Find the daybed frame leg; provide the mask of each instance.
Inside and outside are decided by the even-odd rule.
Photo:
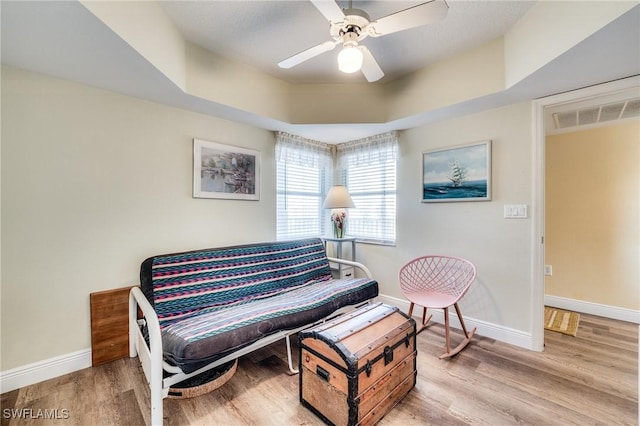
[[[169,388],[163,390],[163,361],[162,342],[160,329],[157,317],[151,306],[147,303],[141,290],[137,287],[132,287],[130,295],[129,315],[130,335],[130,356],[135,357],[137,352],[140,357],[145,377],[150,387],[151,423],[154,426],[163,426],[163,398],[167,396]],[[139,306],[146,321],[149,335],[149,343],[148,352],[143,348],[138,347],[139,338],[138,336],[139,332],[137,322],[137,310]],[[142,360],[148,358],[148,363]]]
[[[138,354],[136,346],[138,325],[137,327],[137,315],[138,305],[133,295],[130,292],[129,299],[129,356],[132,358],[136,357]]]
[[[163,426],[163,407],[162,384],[162,369],[154,369],[151,374],[152,376],[150,385],[151,401],[151,424],[154,426]]]
[[[150,375],[151,411],[151,424],[154,426],[163,426],[163,398],[167,395],[163,395],[163,363],[162,344],[159,326],[153,328],[149,328],[150,346]]]
[[[292,375],[298,374],[299,370],[298,369],[294,369],[292,363],[291,349],[290,340],[290,335],[286,335],[285,338],[287,351],[288,363],[289,371],[290,371]]]

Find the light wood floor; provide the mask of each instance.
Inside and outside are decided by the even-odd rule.
[[[443,326],[433,325],[418,337],[418,384],[402,402],[383,418],[379,425],[446,425],[469,424],[504,425],[519,424],[638,425],[638,325],[582,314],[577,338],[545,331],[546,347],[544,353],[536,353],[477,336],[465,350],[450,361],[438,360],[444,340]],[[141,425],[149,421],[149,394],[137,359],[123,359],[100,367],[87,369],[14,391],[2,394],[2,425],[34,424],[39,425]],[[322,423],[298,402],[298,376],[287,375],[284,344],[277,344],[240,359],[236,375],[223,387],[207,395],[186,400],[164,399],[165,425],[316,425]],[[61,416],[68,409],[68,418],[55,421],[38,419],[25,420],[7,419],[6,409],[32,409],[34,416],[38,409],[57,410]]]

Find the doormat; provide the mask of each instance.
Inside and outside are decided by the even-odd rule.
[[[577,332],[580,314],[573,312],[571,312],[545,306],[544,321],[544,329],[570,335],[575,337]]]

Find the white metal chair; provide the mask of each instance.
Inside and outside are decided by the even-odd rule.
[[[400,289],[404,295],[410,302],[409,316],[413,314],[414,305],[423,306],[422,325],[418,332],[424,331],[432,315],[426,318],[427,308],[444,309],[446,351],[440,358],[448,358],[460,352],[469,342],[476,330],[475,327],[468,333],[457,302],[462,298],[476,278],[476,268],[472,263],[465,259],[449,256],[431,255],[420,257],[410,261],[401,268],[399,274]],[[454,306],[465,336],[464,340],[452,350],[450,344],[450,331],[448,310],[449,306]]]

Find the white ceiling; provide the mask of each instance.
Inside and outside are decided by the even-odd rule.
[[[317,83],[338,83],[348,81],[365,81],[361,74],[347,75],[337,71],[337,48],[288,70],[277,68],[278,62],[306,49],[330,40],[328,21],[310,1],[237,1],[164,1],[160,4],[187,40],[218,54],[249,64],[275,77],[292,82]],[[361,43],[368,47],[385,73],[381,82],[386,82],[500,37],[520,19],[533,5],[534,1],[449,1],[449,11],[445,19],[436,23],[376,38],[368,37]],[[426,1],[361,1],[355,0],[352,7],[363,10],[374,20],[417,5]],[[348,1],[337,1],[342,8],[348,7]]]
[[[410,128],[445,118],[532,99],[634,75],[640,74],[640,6],[638,6],[519,83],[503,92],[387,123],[344,125],[293,125],[192,96],[182,91],[77,1],[13,1],[1,0],[1,64],[34,71],[181,108],[236,121],[271,130],[280,130],[328,142],[342,142],[391,130]],[[162,7],[187,39],[232,60],[245,62],[289,82],[365,82],[364,77],[342,74],[335,69],[335,50],[289,70],[277,69],[277,62],[300,51],[329,39],[327,21],[309,1],[239,1],[161,2]],[[450,1],[450,10],[444,21],[425,27],[364,41],[376,57],[386,74],[380,84],[500,36],[531,6],[531,2],[511,1]],[[373,19],[419,3],[404,1],[355,1],[353,6],[365,9]]]

